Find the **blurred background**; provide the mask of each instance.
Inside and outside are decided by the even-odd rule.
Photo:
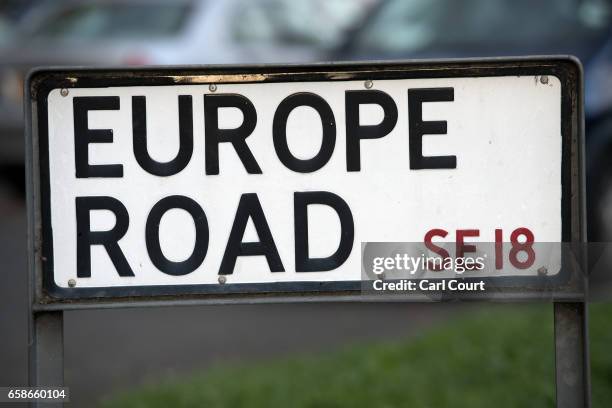
[[[218,64],[480,57],[549,54],[571,54],[581,58],[585,73],[586,153],[589,241],[610,241],[612,233],[612,133],[612,0],[186,0],[164,1],[122,0],[75,1],[57,0],[1,0],[0,5],[0,277],[0,385],[26,385],[26,269],[24,181],[23,77],[32,67],[45,65],[120,66],[183,64]],[[270,305],[116,311],[72,312],[66,314],[66,384],[72,388],[73,406],[201,406],[205,401],[211,406],[365,406],[391,394],[388,406],[443,406],[453,387],[431,390],[430,401],[409,386],[423,386],[413,372],[420,371],[451,380],[466,396],[467,406],[511,405],[552,406],[554,399],[552,364],[552,309],[549,305],[529,306],[427,305]],[[520,347],[509,347],[498,360],[469,365],[467,348],[454,350],[459,338],[471,337],[470,345],[486,348],[489,335],[498,343],[525,332],[530,334]],[[594,345],[594,402],[612,397],[612,362],[598,354],[598,343]],[[520,376],[523,372],[542,373],[537,379],[515,385],[527,391],[522,405],[515,392],[488,382],[496,376]],[[604,330],[608,309],[594,310],[594,342],[610,342],[610,333]],[[455,356],[454,367],[447,359],[436,366],[438,350],[426,348],[433,342]],[[396,375],[402,385],[381,384],[381,375]],[[365,367],[360,354],[370,355]],[[274,397],[262,398],[264,390]]]

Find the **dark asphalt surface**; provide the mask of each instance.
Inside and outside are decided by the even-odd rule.
[[[91,407],[102,398],[140,384],[205,369],[212,364],[227,361],[261,360],[296,353],[312,353],[340,348],[348,344],[377,339],[397,338],[419,333],[423,328],[466,310],[467,306],[443,304],[286,304],[282,305],[245,305],[85,311],[65,313],[65,384],[71,388],[72,407]],[[2,278],[0,289],[0,386],[27,385],[27,300],[25,207],[22,197],[5,183],[0,182],[0,271]]]

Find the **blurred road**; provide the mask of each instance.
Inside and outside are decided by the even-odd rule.
[[[466,306],[455,304],[290,304],[289,305],[221,306],[85,311],[65,313],[65,382],[71,389],[72,407],[90,407],[110,393],[128,389],[139,384],[205,369],[212,364],[227,361],[263,359],[287,354],[322,351],[341,347],[346,344],[381,338],[395,338],[414,334],[429,325],[465,310]],[[19,193],[6,184],[0,183],[0,266],[2,281],[0,289],[0,386],[27,385],[27,331],[26,224],[24,203]]]

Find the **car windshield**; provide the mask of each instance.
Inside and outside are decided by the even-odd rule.
[[[145,3],[125,4],[111,2],[76,5],[68,8],[63,8],[58,12],[49,14],[31,34],[35,38],[72,39],[82,39],[137,38],[144,38],[166,36],[170,36],[178,33],[184,25],[190,10],[190,5],[185,3],[149,4]]]
[[[372,52],[393,54],[441,51],[482,50],[496,55],[495,50],[505,51],[531,49],[553,49],[561,47],[570,50],[593,42],[609,29],[611,8],[608,0],[540,0],[535,8],[533,0],[388,0],[353,39],[351,48],[362,53]]]
[[[379,0],[310,0],[306,1],[288,0],[264,0],[256,1],[248,0],[242,2],[231,22],[234,37],[238,42],[252,44],[256,43],[304,45],[319,48],[333,48],[342,40],[347,29],[362,19],[364,14]]]

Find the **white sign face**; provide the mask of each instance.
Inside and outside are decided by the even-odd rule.
[[[89,288],[218,284],[222,275],[225,284],[288,282],[359,281],[361,276],[360,242],[425,242],[455,242],[460,234],[465,242],[508,242],[514,230],[530,233],[536,242],[562,241],[562,84],[556,76],[513,75],[507,76],[361,80],[216,84],[216,89],[206,84],[139,86],[55,88],[48,95],[48,166],[50,219],[54,284],[61,288]],[[495,273],[499,275],[537,275],[537,263],[521,270],[503,268]],[[558,273],[558,258],[550,270]]]

